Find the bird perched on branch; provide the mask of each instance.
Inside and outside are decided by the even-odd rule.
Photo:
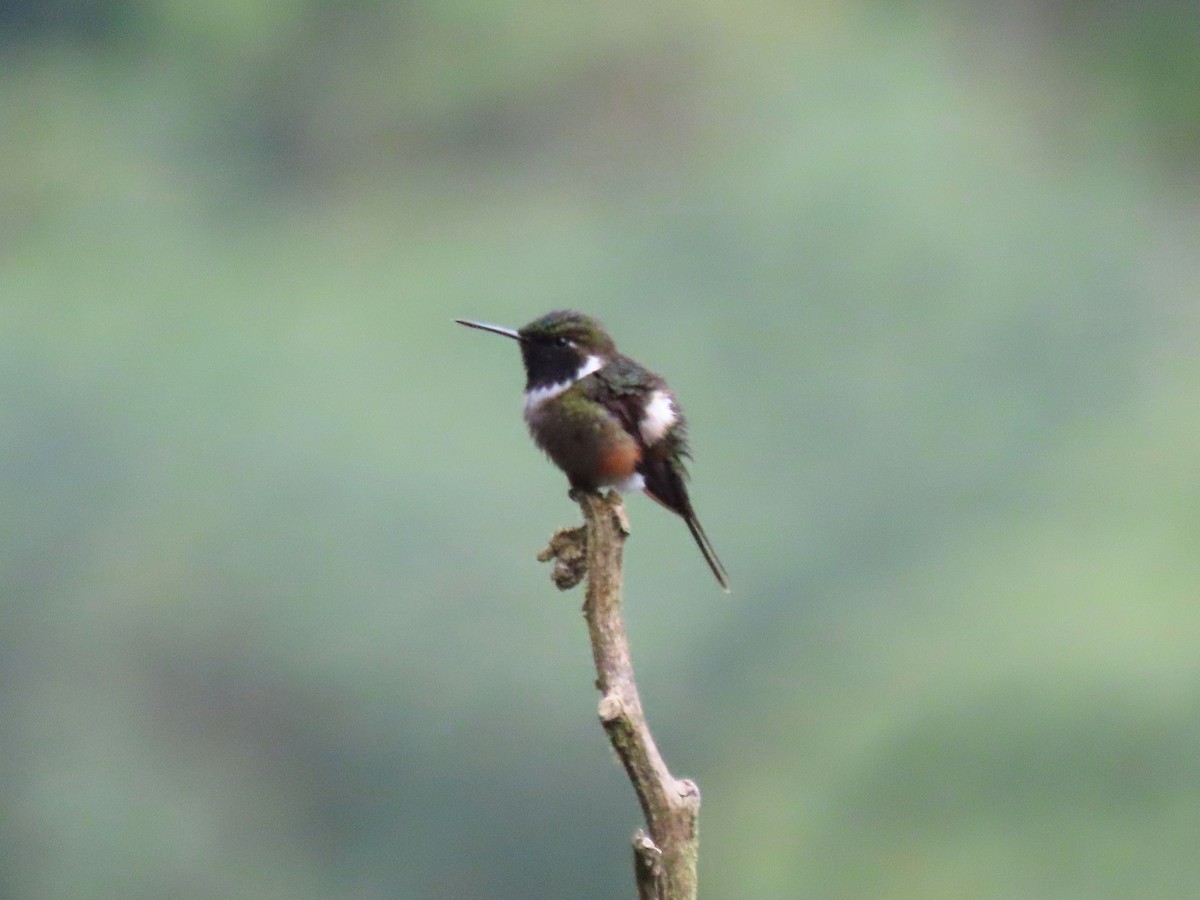
[[[728,577],[694,511],[685,486],[685,458],[689,458],[685,421],[674,394],[663,378],[618,352],[610,335],[598,321],[575,311],[554,311],[517,330],[458,318],[458,323],[518,340],[526,373],[523,416],[536,443],[567,476],[572,489],[593,491],[610,486],[623,493],[639,490],[683,518],[720,586],[729,591]]]

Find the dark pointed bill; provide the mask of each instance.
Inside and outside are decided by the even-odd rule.
[[[454,319],[457,323],[465,326],[498,334],[512,338],[517,340],[521,340],[519,333],[513,329],[492,324],[461,319]]]

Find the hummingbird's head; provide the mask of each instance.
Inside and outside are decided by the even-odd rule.
[[[463,320],[456,320],[461,324],[504,335],[519,341],[527,377],[527,388],[571,381],[599,368],[616,354],[616,348],[609,334],[597,320],[574,311],[556,311],[545,314],[516,331],[503,327]]]

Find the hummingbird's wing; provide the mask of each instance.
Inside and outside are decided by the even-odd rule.
[[[658,440],[647,444],[643,427],[650,398],[657,392],[671,393],[665,380],[626,357],[617,357],[579,383],[593,400],[606,408],[637,443],[641,456],[635,470],[643,476],[645,493],[666,508],[683,518],[719,584],[728,592],[729,588],[728,576],[694,511],[685,484],[688,475],[684,461],[689,456],[685,418],[672,397],[674,420]]]
[[[671,393],[664,379],[626,357],[618,356],[580,382],[594,402],[604,407],[637,443],[641,456],[638,469],[646,478],[648,492],[666,506],[681,515],[689,508],[683,482],[687,475],[683,460],[689,456],[685,418],[672,399],[674,419],[669,428],[654,443],[647,443],[644,424],[649,399],[658,392]]]
[[[644,419],[649,398],[657,391],[670,392],[665,380],[627,357],[617,356],[600,369],[580,382],[588,391],[590,397],[618,420],[626,431],[645,449],[646,445],[641,426]],[[682,415],[675,406],[676,419],[665,438],[671,443],[674,452],[687,456],[686,425]]]

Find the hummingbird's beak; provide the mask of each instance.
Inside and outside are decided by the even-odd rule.
[[[522,339],[520,335],[516,330],[509,328],[492,324],[461,319],[455,319],[457,323],[465,326],[495,333],[521,341]]]

